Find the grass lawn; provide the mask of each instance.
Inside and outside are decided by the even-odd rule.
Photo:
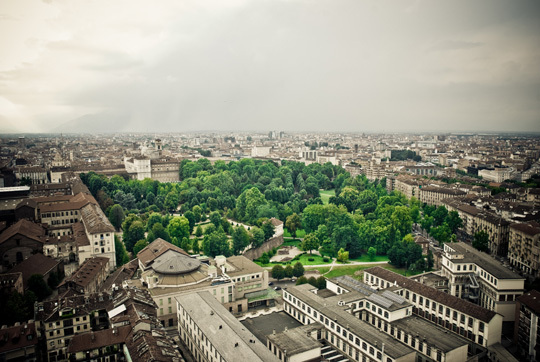
[[[332,260],[330,259],[329,258],[327,262],[324,262],[323,257],[314,254],[310,256],[309,254],[304,254],[299,257],[299,261],[304,265],[314,265],[327,264],[331,264]],[[310,258],[315,259],[312,261],[307,260]]]
[[[333,189],[329,190],[320,190],[320,196],[324,205],[329,203],[329,199],[331,196],[335,196],[335,190]]]
[[[366,254],[354,259],[349,259],[350,261],[365,262],[372,262],[367,254]],[[373,261],[374,262],[381,262],[383,261],[388,262],[388,257],[386,256],[381,256],[377,255]]]
[[[301,229],[298,229],[296,233],[296,237],[301,238],[303,238],[304,237],[306,233],[305,230]],[[284,228],[283,238],[284,237],[292,237],[292,236],[288,230],[286,229],[288,228]]]

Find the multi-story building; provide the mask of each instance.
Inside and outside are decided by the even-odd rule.
[[[141,272],[139,281],[142,285],[147,287],[158,307],[158,317],[165,327],[176,327],[176,305],[173,301],[175,297],[184,293],[204,290],[209,292],[232,313],[241,313],[248,310],[248,308],[267,302],[268,298],[264,298],[264,294],[268,289],[268,272],[243,256],[235,256],[228,258],[218,256],[213,260],[202,262],[194,257],[189,256],[185,251],[161,239],[157,239],[138,253],[137,257]]]
[[[427,186],[419,189],[419,195],[418,197],[421,202],[430,205],[438,206],[442,205],[442,200],[450,198],[455,198],[464,196],[467,193],[458,189],[453,189],[445,187]]]
[[[482,231],[486,232],[489,237],[489,250],[492,255],[496,255],[506,257],[508,252],[509,228],[510,223],[503,216],[491,211],[488,211],[482,208],[471,205],[460,200],[446,199],[442,203],[449,211],[457,211],[463,222],[463,226],[460,230],[460,237],[468,241],[472,241],[476,233]]]
[[[162,143],[160,139],[157,139],[153,148],[144,145],[141,150],[141,154],[134,157],[124,157],[124,163],[126,172],[132,177],[141,180],[148,178],[162,182],[179,182],[179,169],[180,165],[177,159],[170,159],[162,157]]]
[[[36,166],[24,166],[20,167],[15,167],[15,175],[19,183],[23,179],[30,179],[32,184],[44,184],[49,182],[47,170],[45,168]]]
[[[364,282],[373,287],[382,288],[395,287],[395,291],[413,305],[412,313],[436,323],[447,330],[465,337],[471,341],[485,347],[501,342],[503,316],[497,313],[449,294],[440,291],[380,267],[374,267],[364,270]]]
[[[527,223],[515,223],[510,225],[509,244],[508,257],[512,265],[527,274],[537,277],[539,276],[540,266],[540,225],[535,222],[531,222]]]
[[[80,294],[88,294],[97,293],[100,289],[105,280],[109,274],[109,259],[104,257],[94,257],[85,260],[73,274],[62,282],[58,287],[60,293],[66,290],[70,289]]]
[[[86,236],[89,242],[89,245],[81,246],[79,248],[79,264],[88,258],[99,256],[109,258],[109,269],[114,270],[116,266],[116,261],[114,235],[115,229],[98,205],[91,203],[81,208],[80,213]]]
[[[39,361],[38,341],[35,323],[32,321],[27,322],[17,323],[14,326],[8,327],[4,325],[0,330],[0,361],[19,361],[32,362]]]
[[[367,360],[380,361],[462,361],[467,359],[470,342],[464,337],[445,333],[445,329],[412,314],[413,305],[391,290],[377,291],[365,284],[348,277],[338,277],[327,281],[327,290],[318,290],[308,284],[286,289],[283,294],[285,311],[303,324],[308,325],[315,323],[322,325],[321,338],[350,360],[359,361]],[[482,353],[486,350],[478,346],[471,348],[471,354]]]
[[[50,301],[38,303],[36,313],[36,323],[38,332],[46,347],[44,361],[86,361],[91,360],[107,362],[120,361],[182,361],[179,352],[173,347],[174,343],[165,333],[156,316],[156,306],[147,291],[135,288],[120,288],[116,286],[109,292],[63,297]]]
[[[514,341],[518,348],[518,352],[524,360],[536,361],[540,355],[540,325],[539,321],[540,311],[540,292],[536,290],[531,290],[531,291],[519,297],[516,304],[515,314]]]
[[[196,361],[254,361],[264,361],[275,362],[279,360],[221,304],[215,298],[209,291],[201,291],[179,295],[175,299],[177,312],[178,328],[180,339],[187,347]]]
[[[109,303],[110,294],[95,294],[88,296],[80,296],[64,298],[57,300],[40,303],[37,307],[36,316],[36,327],[40,336],[46,340],[46,361],[62,361],[67,360],[67,350],[73,337],[77,333],[82,333],[106,328],[108,324],[106,308]]]
[[[40,225],[23,219],[12,225],[0,234],[0,256],[2,263],[2,267],[6,268],[15,264],[21,262],[36,253],[42,253],[43,249],[43,237],[45,234],[45,229]]]
[[[466,299],[483,307],[494,311],[504,316],[504,321],[514,321],[516,300],[524,291],[524,278],[504,266],[496,260],[484,253],[463,242],[456,243],[445,243],[442,264],[441,275],[449,280],[449,293],[457,297]]]

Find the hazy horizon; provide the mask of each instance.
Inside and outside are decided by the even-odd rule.
[[[390,1],[216,0],[162,1],[158,5],[146,1],[20,0],[7,0],[0,3],[0,47],[4,56],[0,59],[0,133],[163,133],[268,131],[336,133],[540,133],[540,5],[537,1]]]

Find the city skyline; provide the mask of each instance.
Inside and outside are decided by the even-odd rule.
[[[0,31],[7,35],[0,40],[4,56],[0,61],[0,133],[65,132],[149,132],[262,131],[276,129],[291,132],[526,132],[540,132],[540,76],[539,61],[540,7],[537,2],[398,2],[305,2],[299,1],[265,2],[239,0],[226,2],[206,1],[167,2],[158,7],[146,2],[120,2],[5,1],[0,6]]]

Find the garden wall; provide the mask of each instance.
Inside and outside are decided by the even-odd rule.
[[[246,251],[243,255],[247,258],[251,260],[258,259],[262,254],[271,250],[274,248],[279,247],[284,241],[283,237],[281,234],[280,236],[274,237],[265,242],[259,247],[254,249],[250,249]]]

